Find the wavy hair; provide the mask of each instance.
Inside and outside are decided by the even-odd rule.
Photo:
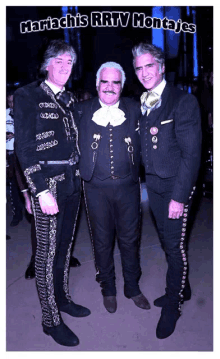
[[[77,59],[77,56],[75,51],[73,47],[65,42],[65,41],[60,39],[58,40],[52,40],[49,45],[44,54],[44,56],[43,61],[41,65],[40,72],[44,75],[48,74],[46,69],[49,64],[51,59],[56,57],[60,55],[65,53],[69,53],[73,61],[73,64],[75,64]]]
[[[146,54],[151,54],[160,65],[161,69],[165,62],[165,57],[163,52],[162,49],[154,45],[147,43],[142,42],[137,45],[133,47],[132,51],[133,57],[133,65],[135,70],[135,63],[136,57]]]

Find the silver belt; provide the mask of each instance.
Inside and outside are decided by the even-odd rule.
[[[76,164],[79,163],[75,161],[72,159],[68,159],[70,160],[66,160],[50,161],[39,161],[39,164],[54,165],[60,165],[67,164],[71,166]]]

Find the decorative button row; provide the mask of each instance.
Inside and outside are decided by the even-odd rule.
[[[183,270],[181,282],[181,289],[179,293],[180,299],[179,306],[179,310],[181,314],[181,305],[183,301],[184,297],[183,295],[183,291],[185,287],[187,272],[187,266],[188,266],[185,249],[184,244],[185,237],[186,235],[186,231],[188,211],[188,206],[187,204],[184,208],[183,216],[182,231],[180,241],[180,250],[182,258],[183,264]]]
[[[112,137],[113,137],[112,131],[112,127],[109,127],[110,134],[110,138],[109,142],[110,140],[110,153],[113,153],[113,144],[111,144],[112,140],[113,141]],[[114,163],[114,156],[112,155],[110,155],[111,160],[110,163],[111,167],[110,165],[111,175],[114,175],[114,165],[113,167]]]

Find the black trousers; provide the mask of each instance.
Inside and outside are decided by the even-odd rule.
[[[81,192],[80,189],[80,179],[75,177],[76,187],[75,192],[60,203],[58,203],[59,211],[57,215],[46,215],[41,212],[38,198],[33,198],[32,201],[34,213],[37,241],[37,247],[35,261],[36,284],[42,309],[42,323],[46,326],[50,327],[59,325],[62,321],[59,309],[60,305],[68,303],[71,299],[69,292],[69,265],[77,218],[79,209]],[[53,195],[57,197],[56,189],[57,185],[57,181],[62,180],[62,176],[58,176],[49,183],[50,190]]]
[[[189,203],[185,205],[183,217],[179,219],[168,219],[168,206],[171,199],[173,186],[174,184],[175,178],[162,179],[155,175],[150,175],[146,174],[146,183],[150,207],[155,218],[160,240],[166,256],[168,267],[166,278],[166,292],[171,303],[180,305],[183,297],[182,293],[188,282],[188,262],[186,250],[186,237],[187,221],[190,207]]]
[[[137,295],[141,293],[138,284],[141,274],[139,254],[140,230],[140,185],[132,180],[131,175],[123,179],[114,179],[109,178],[103,181],[93,177],[92,181],[83,183],[86,206],[88,217],[95,260],[96,272],[96,280],[101,284],[103,296],[109,296],[116,295],[115,275],[115,271],[113,255],[114,248],[115,234],[116,234],[120,251],[124,281],[124,294],[129,298]]]

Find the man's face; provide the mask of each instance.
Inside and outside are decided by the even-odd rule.
[[[165,70],[165,66],[163,65],[161,69],[161,66],[155,59],[152,55],[147,53],[136,57],[135,62],[135,68],[136,74],[139,80],[142,84],[147,90],[152,90],[161,82],[163,78],[163,74]]]
[[[68,80],[71,73],[73,62],[73,61],[70,54],[66,52],[56,57],[51,59],[49,64],[46,69],[48,71],[47,80],[49,81],[61,89],[62,89]]]
[[[98,95],[100,100],[105,104],[109,106],[113,105],[119,101],[120,96],[122,89],[122,78],[121,73],[118,69],[112,68],[105,68],[101,70],[99,81],[99,85],[97,87]]]

